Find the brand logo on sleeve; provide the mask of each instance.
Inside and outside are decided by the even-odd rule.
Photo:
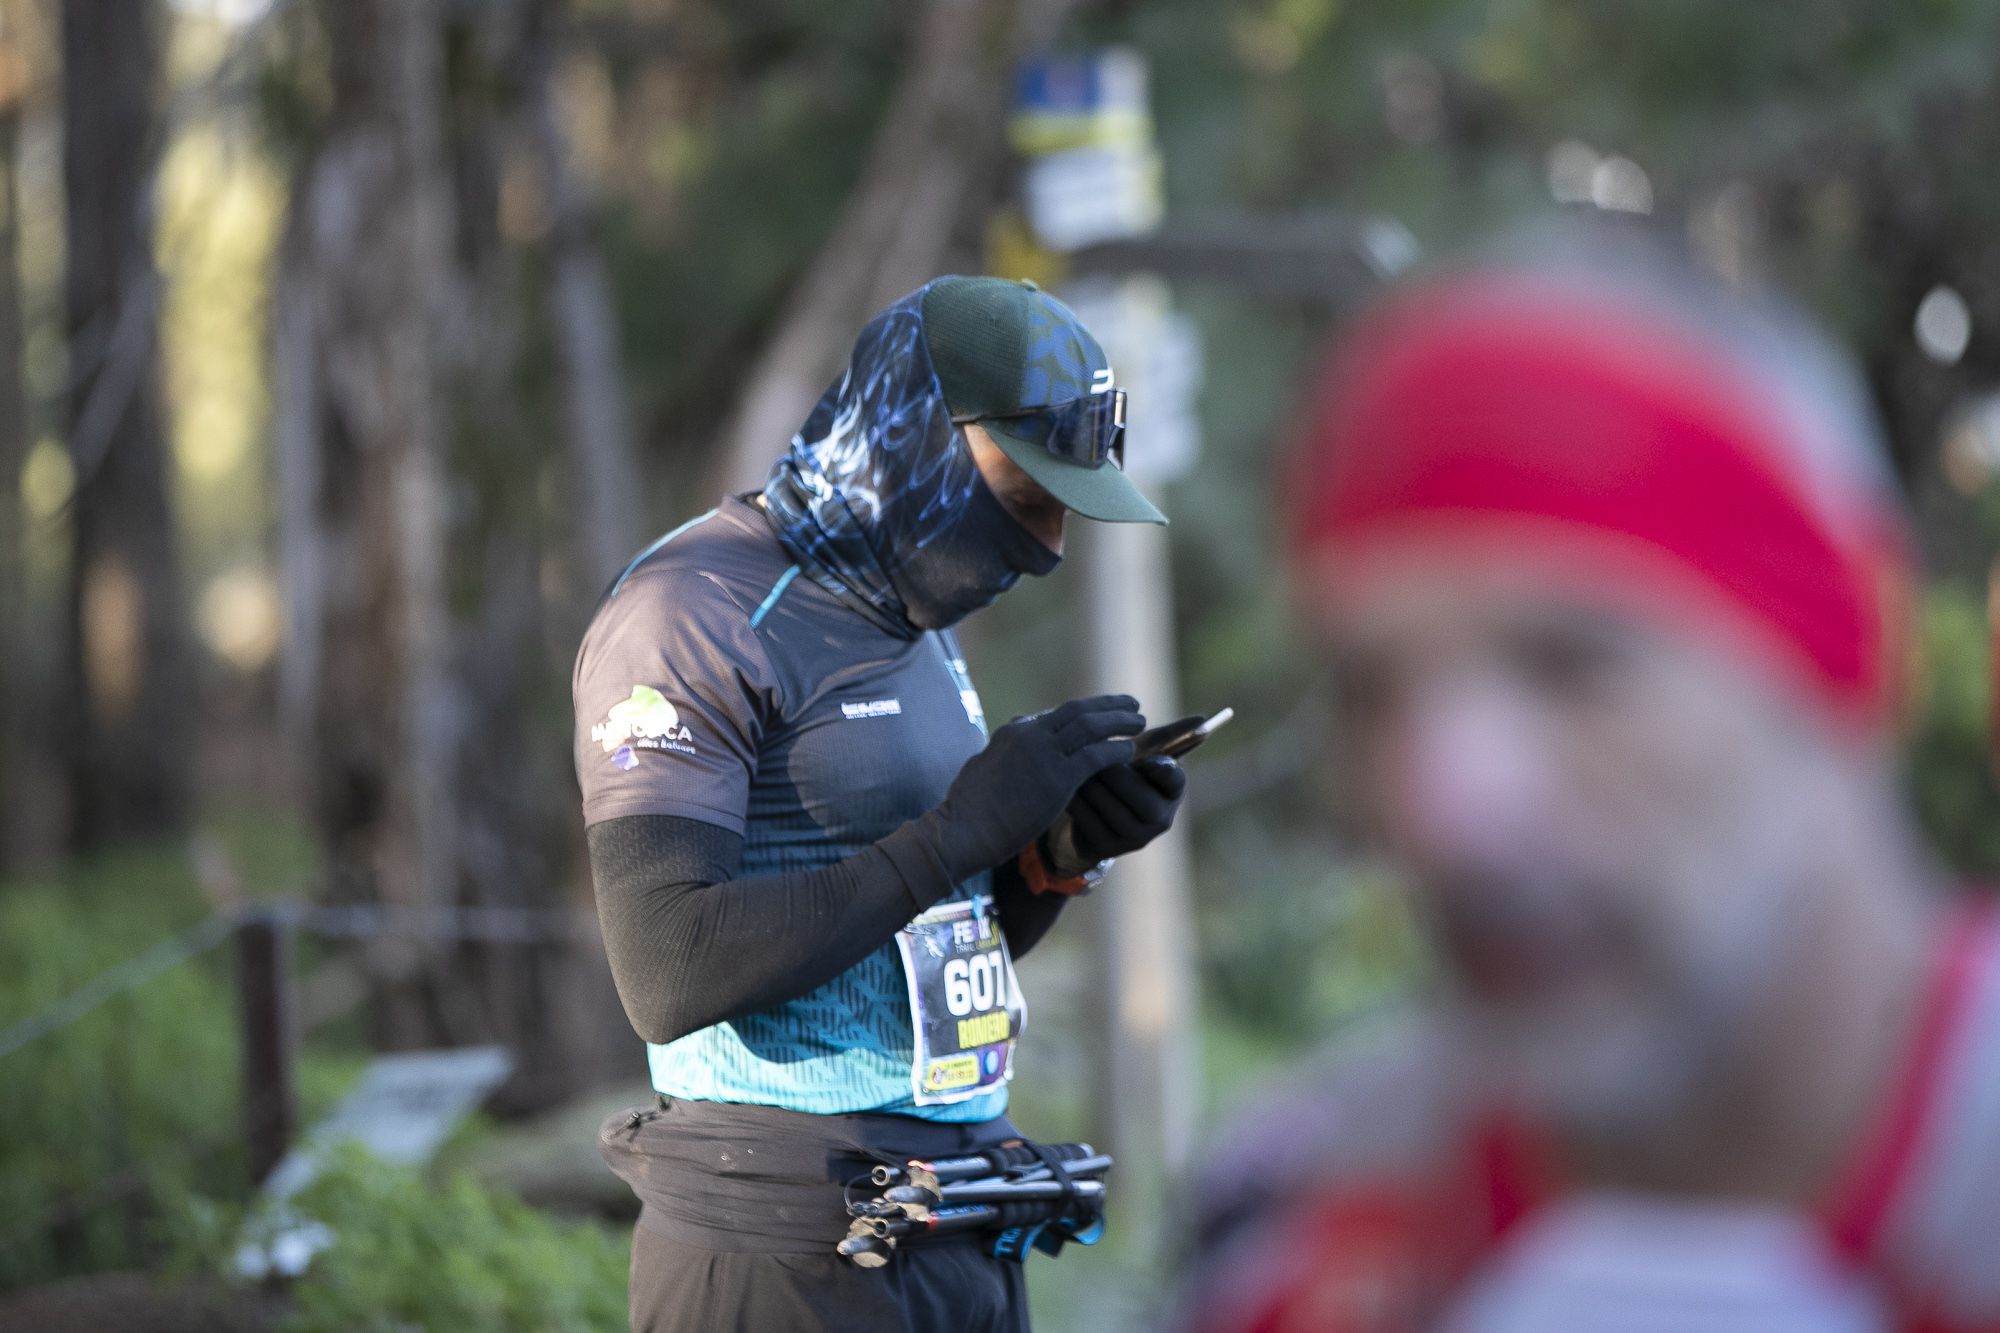
[[[845,719],[852,720],[901,715],[900,699],[894,698],[880,700],[861,702],[842,702],[841,707],[842,714]]]
[[[688,754],[694,754],[691,730],[682,723],[677,709],[654,687],[639,685],[633,687],[630,697],[613,706],[608,712],[604,721],[592,726],[590,736],[620,769],[629,769],[637,763],[635,750],[671,750]]]

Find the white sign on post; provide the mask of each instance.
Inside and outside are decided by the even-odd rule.
[[[1095,244],[1149,234],[1158,228],[1164,213],[1159,154],[1146,147],[1119,146],[1079,148],[1032,158],[1024,178],[1026,213],[1037,240],[1051,251],[1069,252]]]
[[[1153,134],[1144,58],[1134,51],[1116,48],[1092,54],[1031,61],[1021,70],[1010,127],[1013,140],[1027,158],[1023,202],[1028,224],[1039,244],[1059,254],[1103,242],[1148,235],[1159,227],[1164,215],[1163,171]]]

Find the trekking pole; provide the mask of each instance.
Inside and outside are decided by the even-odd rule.
[[[1041,1157],[1025,1144],[1008,1144],[982,1153],[935,1160],[911,1159],[902,1166],[879,1164],[870,1173],[871,1182],[880,1188],[906,1183],[911,1174],[928,1174],[943,1183],[1001,1174],[1017,1167],[1043,1167]],[[1096,1150],[1088,1143],[1047,1144],[1047,1151],[1067,1165],[1070,1160],[1098,1157]]]
[[[1091,1244],[1101,1227],[1106,1186],[1101,1178],[1113,1161],[1087,1144],[1035,1145],[1017,1142],[984,1153],[937,1160],[910,1159],[902,1165],[880,1164],[867,1177],[884,1191],[877,1197],[848,1203],[849,1232],[836,1246],[837,1253],[864,1269],[885,1266],[897,1248],[972,1233],[993,1233],[996,1254],[1020,1260],[1030,1248],[1059,1249],[1066,1239]]]
[[[938,1191],[916,1186],[895,1187],[885,1192],[880,1202],[900,1207],[914,1217],[952,1205],[1044,1201],[1055,1201],[1070,1198],[1097,1200],[1103,1198],[1103,1182],[1091,1180],[1075,1181],[1068,1185],[1050,1179],[1020,1180],[987,1179],[944,1185]]]

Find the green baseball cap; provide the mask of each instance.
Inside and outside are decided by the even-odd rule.
[[[978,421],[1008,457],[1061,503],[1084,517],[1109,522],[1168,522],[1122,470],[1123,392],[1114,388],[1112,370],[1100,345],[1069,308],[1031,283],[996,278],[951,276],[938,279],[926,287],[921,306],[926,345],[946,402],[955,422]]]

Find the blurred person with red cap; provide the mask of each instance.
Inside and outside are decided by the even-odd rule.
[[[1986,910],[1958,896],[1924,850],[1899,786],[1897,733],[1915,572],[1912,543],[1865,396],[1851,370],[1800,317],[1721,285],[1632,237],[1562,231],[1403,285],[1341,339],[1287,484],[1296,593],[1334,684],[1341,815],[1399,871],[1440,967],[1432,994],[1356,1034],[1239,1119],[1206,1169],[1182,1326],[1202,1330],[1926,1330],[2000,1330],[2000,958]]]

